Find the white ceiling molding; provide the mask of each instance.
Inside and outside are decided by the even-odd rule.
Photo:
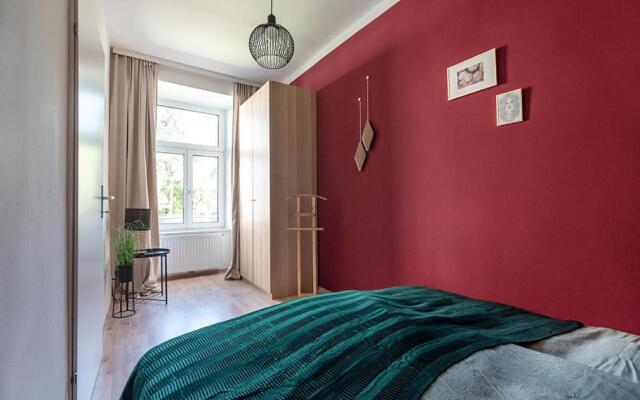
[[[312,67],[319,61],[359,31],[381,15],[400,0],[385,0],[368,12],[328,43],[301,66],[283,80],[283,82],[289,84]]]

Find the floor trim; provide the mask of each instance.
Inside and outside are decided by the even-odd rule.
[[[173,280],[189,278],[202,276],[213,275],[221,273],[225,273],[226,269],[207,269],[205,270],[193,271],[176,273],[168,275],[166,279],[170,281]]]

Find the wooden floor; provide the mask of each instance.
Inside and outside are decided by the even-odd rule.
[[[109,317],[106,323],[104,354],[92,399],[97,400],[113,400],[118,398],[128,376],[140,357],[152,347],[174,337],[205,326],[232,318],[275,304],[267,294],[242,281],[224,281],[222,272],[217,274],[169,281],[169,305],[148,303],[138,305],[136,315],[123,319],[114,319]]]

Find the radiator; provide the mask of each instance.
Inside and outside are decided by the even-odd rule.
[[[231,261],[231,231],[223,231],[221,232],[206,233],[160,234],[160,247],[170,249],[170,253],[167,258],[168,264],[167,274],[183,273],[209,269],[220,269],[227,268]]]

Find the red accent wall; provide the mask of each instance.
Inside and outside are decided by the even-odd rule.
[[[577,319],[586,323],[640,333],[640,22],[640,2],[634,1],[402,0],[299,77],[294,84],[318,90],[318,191],[330,200],[321,204],[321,224],[327,229],[320,237],[320,284],[330,290],[367,289],[406,284],[419,284],[517,306],[561,318]],[[446,68],[493,47],[498,48],[499,86],[447,102]],[[357,172],[353,159],[358,139],[357,96],[365,97],[365,74],[371,74],[371,114],[377,137],[363,172]],[[525,123],[495,127],[495,94],[525,87]]]

